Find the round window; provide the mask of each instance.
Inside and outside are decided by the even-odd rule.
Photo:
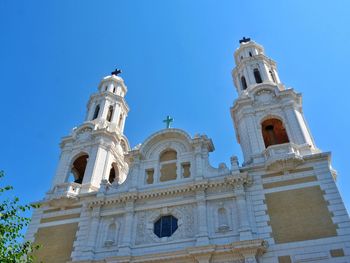
[[[160,238],[165,237],[169,237],[177,230],[178,226],[178,219],[175,217],[171,215],[166,215],[168,216],[163,216],[158,219],[154,224],[154,233]]]

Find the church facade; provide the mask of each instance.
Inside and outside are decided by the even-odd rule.
[[[350,262],[350,224],[349,217],[335,183],[337,173],[331,166],[331,153],[318,150],[303,114],[301,94],[283,85],[279,79],[276,63],[265,55],[263,47],[244,37],[234,55],[236,67],[231,72],[238,95],[230,110],[237,138],[243,152],[244,162],[240,166],[236,156],[231,157],[229,166],[223,163],[216,167],[210,166],[209,155],[215,149],[212,140],[205,135],[190,135],[182,129],[166,128],[151,135],[141,144],[131,149],[127,138],[123,132],[129,108],[125,100],[127,88],[117,71],[102,79],[97,93],[92,95],[88,103],[85,121],[60,141],[61,153],[57,170],[50,189],[33,214],[31,223],[26,234],[27,239],[42,245],[36,256],[45,263],[101,263],[152,262],[245,263]]]

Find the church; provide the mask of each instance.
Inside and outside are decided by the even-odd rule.
[[[337,172],[331,167],[331,153],[318,149],[304,116],[302,105],[302,95],[291,88],[287,88],[279,79],[276,63],[265,55],[263,46],[247,38],[243,38],[234,53],[235,67],[232,71],[232,76],[238,95],[230,109],[237,140],[243,152],[244,162],[240,166],[235,155],[231,157],[229,166],[223,163],[214,168],[209,161],[209,154],[214,151],[214,142],[206,135],[190,135],[186,131],[170,127],[171,118],[167,118],[167,127],[152,134],[141,144],[131,148],[124,131],[129,108],[125,98],[127,87],[118,70],[102,79],[95,94],[88,101],[85,121],[60,142],[61,152],[57,169],[50,188],[43,199],[37,202],[42,205],[34,212],[25,238],[43,246],[36,253],[37,262],[52,263],[153,263],[158,262],[181,263],[254,263],[350,262],[350,220],[336,185]]]

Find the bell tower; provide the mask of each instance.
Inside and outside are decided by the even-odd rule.
[[[239,97],[231,108],[231,114],[234,124],[238,141],[242,148],[245,165],[263,163],[269,168],[273,169],[282,166],[294,165],[303,161],[303,156],[318,152],[302,111],[302,96],[291,88],[286,88],[281,82],[279,78],[276,63],[264,54],[264,48],[260,45],[248,38],[244,38],[240,41],[240,46],[234,53],[234,57],[236,65],[232,72],[233,80]],[[282,162],[281,158],[288,161]]]
[[[120,69],[103,78],[98,86],[98,92],[92,95],[88,101],[85,121],[77,127],[73,128],[71,135],[63,137],[60,145],[61,149],[61,154],[57,170],[53,180],[52,187],[48,194],[48,198],[52,199],[57,194],[61,197],[63,192],[69,195],[76,195],[80,193],[89,192],[98,190],[102,182],[105,184],[116,185],[122,183],[126,178],[128,170],[128,164],[124,158],[124,154],[130,149],[128,141],[123,133],[125,122],[129,108],[124,98],[127,92],[127,88],[122,78],[117,75],[121,73]]]

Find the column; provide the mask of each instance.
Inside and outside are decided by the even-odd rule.
[[[89,258],[93,258],[92,257],[94,253],[97,237],[100,220],[100,207],[93,207],[91,214],[87,243],[86,249],[85,252],[90,253]]]
[[[196,147],[195,152],[195,156],[196,172],[196,177],[203,177],[202,160],[202,156],[201,149],[200,145]]]
[[[102,179],[108,180],[109,178],[109,174],[111,166],[112,163],[110,162],[111,148],[109,145],[107,148],[107,155],[105,160],[104,167],[102,175]]]
[[[123,232],[122,243],[120,247],[119,245],[119,256],[127,256],[131,255],[131,241],[133,225],[134,213],[134,202],[133,200],[131,201],[127,201],[125,205],[124,228]]]
[[[203,188],[202,190],[198,190],[196,193],[197,206],[198,226],[198,233],[196,237],[197,238],[196,245],[208,245],[209,243],[208,233],[207,222],[207,209],[205,195],[205,191]]]
[[[242,183],[239,184],[234,186],[234,191],[238,210],[239,224],[239,228],[240,240],[248,240],[252,239],[252,235],[249,218],[248,214],[248,210],[246,199],[246,193],[244,187]]]

